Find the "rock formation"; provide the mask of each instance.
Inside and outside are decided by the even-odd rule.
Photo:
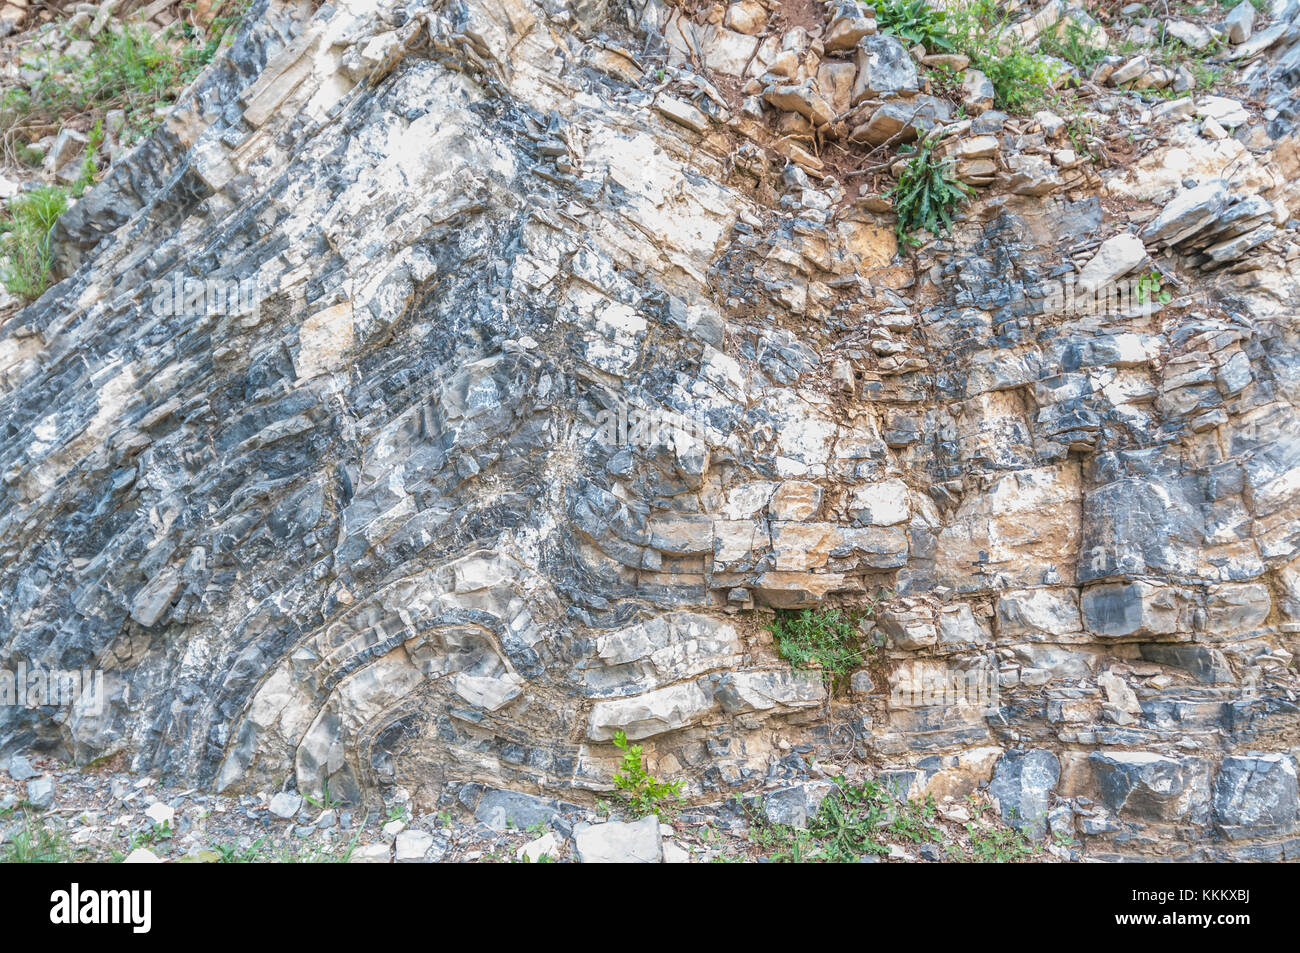
[[[714,17],[654,0],[465,0],[316,4],[258,0],[236,38],[163,121],[56,225],[57,285],[0,325],[0,666],[106,670],[103,711],[0,708],[0,749],[57,750],[81,763],[123,752],[134,769],[217,792],[284,789],[356,802],[401,787],[427,811],[444,802],[589,805],[610,790],[621,730],[697,805],[804,782],[807,758],[865,761],[910,792],[961,795],[985,786],[1012,824],[1080,837],[1091,856],[1296,858],[1300,584],[1300,135],[1296,127],[1300,10],[1294,0],[1230,23],[1245,95],[1197,93],[1144,112],[1118,88],[1175,87],[1175,71],[1114,55],[1092,77],[1109,111],[1110,166],[1078,156],[1052,112],[1013,119],[992,111],[983,75],[962,74],[968,115],[926,90],[911,52],[852,2],[810,8],[814,22],[747,0]],[[950,235],[901,254],[886,198],[861,173],[904,139],[938,128],[963,180],[981,189]],[[861,605],[880,602],[865,635],[881,649],[845,691],[781,659],[764,627],[770,609]],[[1081,310],[1072,296],[1151,271],[1155,260],[1173,295]],[[990,671],[997,702],[989,707],[924,696],[937,678]],[[1036,37],[1067,10],[1054,0],[1020,29]]]

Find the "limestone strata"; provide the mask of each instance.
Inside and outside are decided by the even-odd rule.
[[[400,785],[421,805],[505,795],[584,803],[611,789],[622,729],[699,803],[806,771],[795,750],[882,763],[905,791],[960,795],[987,783],[1009,819],[1083,838],[1094,855],[1296,857],[1297,641],[1300,630],[1300,262],[1278,238],[1299,201],[1295,126],[1261,119],[1251,148],[1171,129],[1155,152],[1121,168],[1086,172],[1045,145],[1048,116],[1028,152],[993,119],[952,124],[950,152],[985,191],[951,238],[899,259],[886,203],[855,196],[724,98],[706,76],[753,73],[770,108],[833,127],[862,152],[911,123],[953,123],[919,99],[911,54],[844,3],[829,4],[824,63],[799,39],[767,34],[763,4],[736,4],[722,25],[696,23],[663,3],[463,2],[263,6],[164,124],[61,221],[55,236],[64,280],[0,328],[0,661],[109,669],[110,700],[102,713],[0,709],[0,746],[59,746],[83,762],[122,750],[135,768],[225,791],[283,786],[355,800]],[[791,672],[762,628],[764,608],[853,604],[889,591],[875,626],[881,671],[829,699],[819,678]],[[1142,250],[1183,280],[1173,303],[1124,314],[1084,314],[1060,304],[1060,279],[1076,270],[1112,281],[1140,264]],[[261,298],[252,313],[158,314],[152,289],[179,276],[257,280]],[[995,707],[891,703],[933,672],[994,672]],[[1295,45],[1261,58],[1262,95],[1295,86]],[[608,849],[582,832],[579,853]]]

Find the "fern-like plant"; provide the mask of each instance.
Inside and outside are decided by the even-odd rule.
[[[897,183],[888,194],[893,198],[897,216],[896,233],[901,248],[916,247],[922,243],[911,232],[923,228],[936,235],[946,234],[951,228],[955,211],[975,194],[973,189],[954,176],[951,159],[938,159],[932,154],[937,138],[932,135],[921,139],[912,147],[912,152]]]

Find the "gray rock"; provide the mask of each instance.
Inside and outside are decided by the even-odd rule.
[[[852,102],[854,106],[866,98],[886,98],[919,92],[919,80],[916,65],[909,52],[896,37],[886,34],[876,34],[862,37],[858,42],[857,65],[858,73],[853,87]]]
[[[1004,753],[995,765],[993,778],[988,789],[990,796],[997,799],[1002,819],[1034,839],[1042,837],[1046,831],[1051,795],[1060,777],[1060,761],[1053,752],[1041,749],[1013,749]]]
[[[477,819],[496,832],[511,829],[526,829],[536,825],[549,823],[556,817],[560,809],[556,802],[520,792],[493,789],[486,791],[472,808]]]
[[[36,777],[39,773],[25,756],[19,754],[15,754],[10,757],[7,766],[8,773],[14,781],[23,782]]]
[[[1230,43],[1237,45],[1243,44],[1251,38],[1255,21],[1256,10],[1250,0],[1242,0],[1242,2],[1232,9],[1224,20],[1224,27]]]
[[[41,810],[45,810],[51,807],[54,801],[55,793],[55,784],[53,779],[48,777],[40,777],[28,781],[26,785],[26,799],[29,804]]]
[[[1220,180],[1213,180],[1205,184],[1179,192],[1141,232],[1141,238],[1148,244],[1174,245],[1194,234],[1212,223],[1228,203],[1229,195],[1227,184]]]
[[[1300,802],[1295,761],[1288,755],[1279,753],[1266,753],[1223,758],[1214,782],[1213,795],[1214,817],[1229,837],[1249,837],[1288,832],[1294,829]]]
[[[905,143],[916,139],[919,134],[927,132],[948,117],[950,110],[941,100],[926,96],[916,96],[911,98],[887,102],[873,111],[867,121],[855,127],[850,134],[851,141],[878,145],[886,142]]]
[[[806,828],[808,819],[805,794],[802,785],[796,785],[763,794],[763,807],[766,818],[771,823],[797,828]]]
[[[1209,684],[1227,684],[1235,681],[1233,673],[1222,651],[1207,646],[1178,643],[1147,643],[1140,646],[1141,657],[1146,660],[1189,671],[1199,682]]]
[[[1103,637],[1112,638],[1140,635],[1164,635],[1190,630],[1189,596],[1183,591],[1168,586],[1144,582],[1092,586],[1085,589],[1081,601],[1083,624],[1091,632]]]
[[[1118,815],[1145,821],[1171,821],[1185,818],[1194,821],[1203,821],[1208,813],[1209,797],[1208,771],[1203,763],[1195,759],[1178,759],[1152,752],[1092,752],[1090,760],[1102,802]]]

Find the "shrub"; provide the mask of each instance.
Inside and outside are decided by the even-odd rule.
[[[1025,113],[1044,102],[1049,94],[1056,76],[1056,70],[1051,61],[1031,53],[1022,47],[1016,46],[1004,56],[981,58],[977,63],[988,77],[995,90],[995,101],[998,108],[1012,113]]]
[[[998,49],[1006,37],[1004,30],[1009,20],[1009,12],[993,0],[970,0],[952,11],[946,22],[955,49],[969,57],[973,66],[986,74],[993,85],[997,107],[1010,112],[1024,112],[1047,97],[1055,77],[1055,68],[1049,59],[1030,52],[1015,40],[1005,54]]]
[[[653,814],[662,817],[671,812],[676,802],[682,799],[682,781],[664,782],[660,781],[645,770],[641,745],[630,745],[624,732],[620,731],[615,734],[614,743],[623,753],[621,767],[614,777],[615,787],[623,793],[630,812],[638,818]]]
[[[872,607],[853,616],[837,609],[811,610],[779,610],[769,628],[775,638],[779,654],[796,669],[819,668],[828,684],[832,684],[860,665],[865,656],[858,624],[862,615],[870,614]]]

